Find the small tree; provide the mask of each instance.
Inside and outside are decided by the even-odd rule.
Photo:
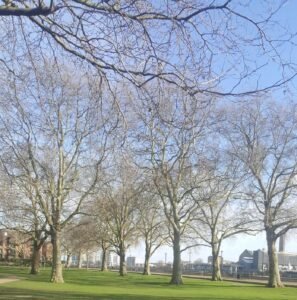
[[[112,234],[108,225],[104,220],[105,216],[102,214],[106,213],[104,207],[101,211],[100,206],[101,204],[98,205],[98,203],[94,203],[91,207],[89,215],[90,215],[92,226],[92,238],[96,244],[97,245],[98,245],[101,250],[101,268],[100,266],[101,271],[107,271],[108,269],[108,258],[107,256],[112,248],[112,246],[110,242]]]
[[[161,204],[158,197],[154,194],[150,192],[144,192],[140,198],[139,202],[139,207],[140,221],[138,227],[139,231],[141,235],[144,240],[145,246],[145,254],[143,275],[150,275],[150,259],[157,249],[166,243],[168,243],[168,226],[166,223],[166,219],[163,213]]]
[[[95,227],[92,219],[85,215],[79,215],[68,224],[63,230],[62,241],[62,249],[67,257],[65,266],[68,267],[70,266],[70,259],[73,254],[77,254],[81,256],[83,254],[87,254],[87,260],[88,258],[88,253],[94,251],[98,250],[98,245],[95,234]]]
[[[49,234],[48,229],[48,224],[45,218],[39,208],[35,192],[31,185],[27,182],[26,177],[22,176],[15,178],[9,168],[14,168],[14,162],[5,160],[5,154],[2,158],[2,167],[4,168],[2,173],[1,206],[1,219],[0,224],[5,227],[20,233],[26,240],[26,244],[32,242],[32,253],[30,274],[34,275],[39,273],[40,261],[40,252]]]
[[[117,173],[118,177],[111,183],[106,185],[97,203],[97,207],[99,214],[99,218],[108,226],[108,230],[110,233],[108,242],[119,256],[120,258],[120,269],[119,271],[121,277],[127,274],[126,263],[126,252],[129,247],[137,242],[138,233],[139,215],[137,214],[138,202],[138,198],[140,195],[142,188],[137,174],[137,170],[128,165],[126,162],[122,162],[122,165],[117,166]]]

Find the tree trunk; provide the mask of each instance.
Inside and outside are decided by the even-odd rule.
[[[171,279],[170,284],[180,285],[183,284],[182,275],[181,264],[181,260],[180,241],[180,234],[178,231],[174,230],[173,249],[173,257],[174,255],[173,264],[173,268],[172,275]]]
[[[267,231],[266,229],[266,235],[268,250],[269,270],[269,274],[268,287],[272,287],[276,288],[279,287],[283,287],[280,277],[278,262],[278,259],[275,245],[276,241],[275,235],[273,231],[268,229]]]
[[[221,269],[220,265],[221,263],[219,257],[219,248],[217,244],[215,243],[213,243],[212,246],[212,280],[215,281],[221,281],[222,279],[221,273]]]
[[[70,267],[71,259],[71,253],[67,253],[67,257],[66,261],[65,268],[69,268]]]
[[[120,252],[120,271],[119,269],[120,276],[123,276],[127,275],[126,260],[125,254],[125,250],[123,249],[121,249]]]
[[[143,275],[151,275],[150,270],[150,264],[149,264],[151,253],[149,245],[146,243],[145,255],[145,259],[144,266]]]
[[[54,230],[52,230],[52,234],[53,254],[53,262],[52,266],[51,279],[50,281],[54,283],[64,283],[62,271],[61,254],[61,231],[57,229]]]
[[[82,254],[81,250],[79,250],[78,259],[78,268],[81,269],[82,267]]]
[[[87,250],[86,257],[86,269],[90,268],[89,267],[89,253]]]
[[[106,271],[108,270],[107,263],[107,248],[106,250],[103,246],[102,248],[102,260],[101,267],[101,271]]]
[[[30,274],[31,274],[35,275],[39,273],[40,261],[40,251],[42,244],[39,245],[37,241],[34,241],[33,244],[33,250],[31,263],[31,267]]]

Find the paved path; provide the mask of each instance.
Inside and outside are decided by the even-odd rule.
[[[241,278],[243,279],[229,278],[227,277],[223,279],[224,281],[242,283],[259,284],[267,285],[267,280],[253,279],[249,279]],[[206,279],[210,280],[210,277],[197,276],[193,275],[183,275],[183,277],[189,278]],[[284,286],[297,287],[297,282],[289,282],[283,281]]]
[[[0,284],[8,283],[20,280],[21,279],[19,279],[15,277],[10,277],[6,278],[0,278]]]

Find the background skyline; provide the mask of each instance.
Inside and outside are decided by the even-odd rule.
[[[264,231],[254,236],[245,234],[241,234],[223,241],[221,250],[223,251],[223,259],[228,261],[237,262],[240,254],[246,249],[251,250],[265,249],[267,252],[267,245]],[[211,256],[211,248],[204,247],[191,248],[191,256],[189,250],[184,251],[182,254],[182,261],[189,261],[189,254],[191,257],[191,263],[198,259],[202,259],[206,263],[208,256]],[[172,248],[168,246],[163,246],[158,249],[154,254],[151,259],[151,263],[165,260],[165,252],[167,262],[173,262],[173,257]],[[285,244],[285,252],[292,253],[297,253],[296,231],[292,231],[287,234]],[[136,256],[136,263],[143,263],[144,259],[144,249],[143,245],[139,244],[138,246],[129,248],[127,251],[127,256]],[[278,242],[277,244],[277,250],[278,248]]]

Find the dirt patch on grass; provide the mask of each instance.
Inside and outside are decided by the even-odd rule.
[[[11,276],[12,277],[4,278],[0,278],[0,284],[8,283],[20,280],[19,278]]]

